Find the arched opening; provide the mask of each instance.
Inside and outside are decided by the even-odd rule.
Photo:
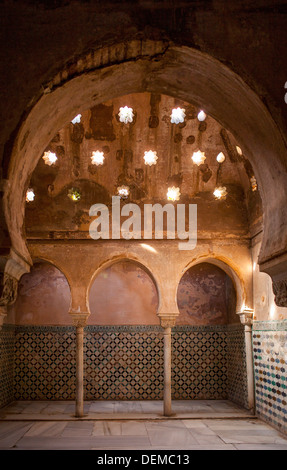
[[[162,363],[163,359],[162,340],[159,330],[159,319],[157,315],[158,299],[157,288],[147,270],[137,262],[123,258],[99,270],[92,282],[89,293],[90,314],[85,334],[85,395],[87,400],[145,400],[162,399]]]
[[[84,303],[76,303],[87,291],[86,278],[82,274],[85,269],[90,272],[93,259],[118,258],[127,246],[138,254],[141,243],[136,237],[132,240],[121,237],[89,243],[89,208],[92,203],[106,204],[111,210],[111,200],[119,186],[128,184],[131,191],[129,200],[142,208],[145,203],[156,202],[165,203],[169,183],[179,186],[183,202],[196,204],[198,208],[198,247],[192,259],[197,259],[198,252],[207,256],[218,248],[222,257],[237,258],[244,266],[244,275],[247,279],[248,291],[252,290],[250,239],[264,228],[259,262],[262,268],[276,256],[276,263],[285,252],[287,235],[281,226],[286,216],[286,166],[284,161],[285,147],[277,128],[262,103],[242,80],[221,64],[198,51],[170,46],[141,52],[136,41],[120,61],[115,48],[111,47],[95,56],[93,64],[65,76],[65,87],[59,77],[39,100],[22,124],[14,146],[7,175],[9,182],[5,188],[5,214],[12,242],[12,254],[24,264],[32,260],[34,252],[49,253],[62,250],[61,256],[73,275],[73,289],[79,296],[75,295],[75,312],[81,313]],[[167,239],[162,243],[158,240],[150,246],[153,266],[161,283],[161,293],[167,301],[162,312],[167,317],[176,315],[174,294],[180,269],[185,266],[187,256],[183,252],[179,253],[177,241]],[[113,326],[116,337],[123,327],[149,327],[150,325],[97,324],[95,318],[101,318],[97,310],[101,305],[96,296],[89,302],[96,310],[90,313],[88,330],[96,326],[100,330]],[[136,105],[136,121],[127,128],[119,122],[117,112],[122,98],[128,104]],[[185,106],[186,120],[178,126],[170,121],[170,103],[175,106]],[[160,165],[148,168],[142,161],[142,151],[151,149],[155,145]],[[92,146],[105,154],[105,165],[101,168],[90,162]],[[45,163],[42,158],[44,151],[56,151],[58,158],[56,167]],[[199,165],[191,163],[191,155],[198,149],[206,151],[206,160]],[[228,193],[226,198],[213,198],[218,181]],[[35,201],[25,204],[26,191],[31,183],[35,192]],[[152,387],[144,385],[144,398],[154,397]],[[208,118],[203,124],[196,113],[203,108]],[[204,325],[207,328],[226,326],[232,332],[231,324],[223,323],[219,325]],[[147,319],[145,304],[137,321]],[[95,354],[100,336],[88,350]],[[80,123],[70,121],[81,112],[83,119]],[[102,388],[108,397],[112,380]],[[92,397],[95,389],[95,381],[87,389]],[[216,160],[221,151],[225,154],[225,161]],[[115,58],[113,63],[104,62],[107,56]],[[192,325],[178,324],[176,328],[183,329]],[[117,397],[127,396],[122,388]],[[121,322],[131,318],[130,314],[122,318]],[[237,344],[242,344],[242,334]],[[145,149],[141,142],[149,146]]]
[[[177,298],[180,315],[177,318],[177,325],[226,325],[224,324],[239,322],[238,315],[236,318],[236,292],[231,279],[221,268],[209,263],[200,263],[188,269],[182,277],[179,284]]]
[[[100,272],[95,278],[90,288],[89,297],[90,315],[87,324],[94,325],[159,325],[159,320],[157,316],[158,300],[157,289],[148,273],[138,264],[132,261],[124,260],[113,264]]]
[[[175,398],[207,400],[230,400],[242,406],[247,407],[247,378],[245,356],[245,348],[243,331],[236,310],[236,291],[232,280],[222,268],[208,262],[203,262],[191,266],[183,275],[178,286],[177,300],[180,314],[177,318],[177,327],[174,336],[174,367],[173,372],[174,394]]]
[[[89,229],[92,219],[88,211],[95,202],[113,210],[112,197],[117,194],[118,187],[124,184],[131,190],[127,199],[121,200],[122,207],[131,202],[142,210],[149,203],[167,203],[167,190],[170,185],[178,185],[181,193],[180,203],[197,204],[197,225],[198,245],[206,257],[208,252],[200,240],[219,237],[229,242],[219,242],[227,256],[230,244],[236,246],[261,224],[262,211],[259,191],[253,191],[251,180],[254,172],[249,160],[237,150],[237,140],[209,115],[202,122],[198,116],[201,108],[177,98],[155,93],[134,93],[103,102],[83,112],[78,122],[70,122],[54,136],[46,147],[32,174],[29,186],[33,189],[34,199],[25,203],[25,226],[29,250],[44,253],[52,259],[58,259],[51,238],[61,251],[61,262],[72,275],[74,291],[88,292],[90,313],[85,332],[85,398],[90,399],[161,398],[163,382],[161,369],[157,367],[162,361],[162,341],[156,328],[151,333],[150,328],[160,324],[156,314],[159,301],[165,299],[163,313],[175,315],[177,310],[172,300],[180,263],[185,254],[172,239],[167,246],[143,244],[144,224],[141,225],[140,240],[127,240],[121,232],[120,239],[107,238],[101,241],[92,242]],[[130,260],[118,260],[124,256],[126,242],[132,243],[137,255],[140,249],[149,254],[161,285],[161,298],[157,298],[156,288],[150,276],[142,266]],[[118,111],[123,104],[133,106],[135,120],[128,127],[118,119]],[[82,273],[91,271],[94,259],[101,259],[101,267],[91,286],[87,290],[87,276],[83,277]],[[184,108],[186,117],[179,125],[171,123],[170,114],[178,105]],[[150,168],[143,160],[144,151],[152,148],[156,151],[158,163]],[[176,382],[173,393],[176,398],[199,398],[201,394],[191,396]],[[228,195],[219,200],[213,195],[217,185],[223,185]],[[198,165],[191,157],[199,149],[204,152],[205,160]],[[98,165],[92,162],[93,151],[104,155],[104,165]],[[185,360],[177,364],[179,374],[184,373]],[[242,261],[248,264],[250,256],[246,249]],[[56,161],[47,160],[46,152],[56,156]],[[113,340],[115,332],[120,339],[117,349]],[[111,260],[106,266],[104,253],[109,254]],[[257,217],[249,216],[255,206],[257,210]],[[139,371],[139,363],[144,364],[147,370]],[[184,335],[179,333],[176,341],[181,342]],[[162,232],[166,234],[167,218]],[[104,337],[103,349],[98,347]],[[79,312],[77,301],[73,308]],[[153,347],[148,344],[152,336]],[[223,161],[217,159],[223,153]],[[213,398],[220,396],[214,392]],[[154,350],[157,355],[152,359]],[[109,343],[108,356],[106,349]]]
[[[148,91],[155,93],[167,92],[171,96],[185,100],[205,109],[208,114],[218,120],[225,128],[230,130],[253,165],[255,176],[259,183],[264,209],[264,233],[259,261],[263,269],[263,264],[267,262],[270,270],[270,262],[276,253],[276,264],[285,251],[287,234],[283,233],[281,220],[286,218],[286,167],[284,160],[286,149],[279,132],[261,101],[247,86],[242,80],[227,68],[212,58],[195,50],[183,47],[166,47],[166,43],[139,42],[135,41],[128,49],[125,45],[117,45],[94,55],[92,63],[83,61],[79,65],[79,75],[65,83],[64,87],[59,86],[60,76],[55,82],[50,84],[50,93],[46,93],[38,102],[20,129],[13,151],[8,176],[11,181],[5,192],[5,215],[14,250],[28,260],[30,256],[22,235],[24,211],[23,206],[28,182],[40,156],[55,134],[74,116],[86,109],[117,96],[122,96],[128,93]],[[106,68],[106,58],[116,58],[120,55],[123,59],[122,63]],[[155,61],[149,60],[160,53],[161,57]],[[280,233],[280,237],[274,238],[274,233]],[[39,129],[39,122],[46,124]],[[70,74],[66,70],[65,81]]]
[[[17,301],[10,307],[6,323],[14,325],[14,376],[13,395],[15,400],[69,400],[74,399],[75,393],[74,377],[75,373],[74,359],[75,355],[75,335],[72,327],[69,312],[71,298],[69,284],[64,274],[54,265],[46,261],[37,259],[33,265],[30,272],[23,275],[19,283]]]

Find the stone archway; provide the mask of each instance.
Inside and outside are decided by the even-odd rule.
[[[186,47],[177,47],[166,42],[140,41],[133,41],[128,44],[118,44],[96,51],[91,55],[84,57],[57,77],[45,90],[42,96],[22,124],[13,147],[4,197],[5,215],[12,243],[11,255],[28,270],[31,262],[25,239],[24,220],[24,208],[25,194],[31,175],[42,152],[54,134],[67,122],[80,111],[114,96],[119,96],[132,92],[150,91],[161,92],[195,103],[231,131],[252,163],[261,193],[264,213],[264,231],[259,263],[262,270],[270,274],[281,286],[285,279],[287,234],[285,221],[287,213],[286,201],[287,197],[285,145],[278,129],[259,97],[236,75],[218,61],[203,53]],[[281,296],[277,296],[279,302],[284,303]]]

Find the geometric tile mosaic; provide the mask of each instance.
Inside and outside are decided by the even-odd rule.
[[[85,381],[84,386],[86,399],[125,400],[136,400],[163,399],[163,339],[159,329],[144,327],[86,327],[85,332],[85,348],[84,353]]]
[[[163,399],[163,329],[159,326],[87,326],[84,330],[84,400],[108,400]],[[75,327],[58,327],[16,326],[14,341],[11,326],[10,335],[6,332],[5,355],[9,358],[6,376],[1,385],[2,395],[11,397],[12,389],[11,383],[14,371],[14,400],[55,400],[75,400],[76,355],[76,340]],[[232,353],[232,348],[240,348],[239,334],[232,330],[229,342],[230,326],[224,325],[212,326],[178,326],[172,329],[172,399],[226,399],[229,395],[230,377],[235,379],[231,395],[240,396],[244,387],[243,363],[239,364],[239,351]],[[14,350],[14,365],[11,353]]]
[[[163,337],[161,327],[150,326],[133,326],[121,327],[89,326],[84,329],[85,391],[85,399],[162,399],[163,387]],[[0,407],[14,400],[75,399],[76,353],[76,336],[74,327],[47,327],[3,325],[0,331]],[[178,326],[172,329],[172,387],[173,399],[221,399],[226,398],[247,407],[247,385],[245,364],[244,332],[242,326],[228,325],[205,327]],[[287,320],[279,322],[253,322],[253,347],[256,413],[263,419],[283,432],[287,433]]]
[[[0,407],[4,406],[14,400],[14,396],[13,373],[14,361],[14,328],[7,325],[3,325],[2,329],[0,329]]]
[[[222,327],[216,331],[215,328],[204,327],[196,329],[192,327],[176,327],[173,332],[172,337],[172,391],[174,399],[227,399],[227,333],[226,328]]]
[[[247,381],[246,358],[245,338],[244,327],[241,325],[229,325],[228,328],[227,342],[228,374],[228,399],[248,409],[248,394]]]
[[[15,334],[15,361],[14,372],[15,400],[75,399],[75,378],[76,370],[75,366],[76,350],[76,342],[75,329],[71,327],[16,327]]]
[[[254,365],[256,404],[256,410],[258,415],[263,419],[281,431],[287,433],[287,321],[282,322],[276,322],[276,330],[273,322],[261,322],[256,322],[253,334],[253,343]]]

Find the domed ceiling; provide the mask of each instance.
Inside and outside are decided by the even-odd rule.
[[[124,185],[128,191],[128,196],[122,199],[122,204],[132,202],[141,206],[146,203],[169,203],[167,196],[168,188],[178,188],[180,198],[173,203],[197,204],[198,237],[209,238],[216,236],[250,236],[261,228],[261,200],[250,162],[242,152],[232,135],[210,116],[206,116],[195,106],[169,96],[143,93],[120,97],[98,105],[75,116],[71,116],[71,121],[56,134],[39,160],[31,179],[29,188],[33,191],[31,201],[26,203],[26,233],[28,239],[65,238],[89,238],[89,227],[92,219],[89,215],[89,208],[97,202],[111,207],[112,196],[118,195],[118,189]],[[182,122],[171,122],[172,109],[184,110]],[[132,114],[127,122],[119,115],[120,108],[132,108]],[[224,197],[217,198],[213,191],[220,187],[226,188]],[[146,164],[144,157],[154,156],[149,151],[155,152],[155,164]],[[193,154],[206,158],[201,162],[193,162]]]

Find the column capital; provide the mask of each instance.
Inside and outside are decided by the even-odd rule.
[[[3,283],[3,287],[2,294],[0,300],[0,307],[5,307],[5,308],[9,305],[11,305],[16,301],[18,289],[18,280],[7,272],[4,272]]]
[[[87,322],[87,319],[89,315],[90,314],[86,312],[80,313],[78,312],[76,313],[72,311],[70,311],[69,314],[71,315],[73,323],[74,326],[79,327],[85,327]]]
[[[280,279],[278,280],[272,279],[272,284],[273,292],[275,296],[275,302],[277,306],[282,307],[286,307],[287,305],[287,279]]]
[[[250,326],[253,324],[253,320],[254,310],[246,307],[244,307],[241,312],[237,312],[237,315],[239,315],[241,324],[245,325],[246,326]]]
[[[170,328],[174,327],[176,323],[176,319],[177,315],[169,314],[160,314],[162,315],[158,315],[160,319],[160,323],[162,328]]]
[[[0,307],[6,307],[13,304],[17,300],[18,286],[18,282],[22,276],[30,271],[30,266],[29,266],[15,254],[11,251],[14,257],[13,259],[10,254],[10,256],[7,260],[4,267],[3,278],[3,288],[0,300]]]

